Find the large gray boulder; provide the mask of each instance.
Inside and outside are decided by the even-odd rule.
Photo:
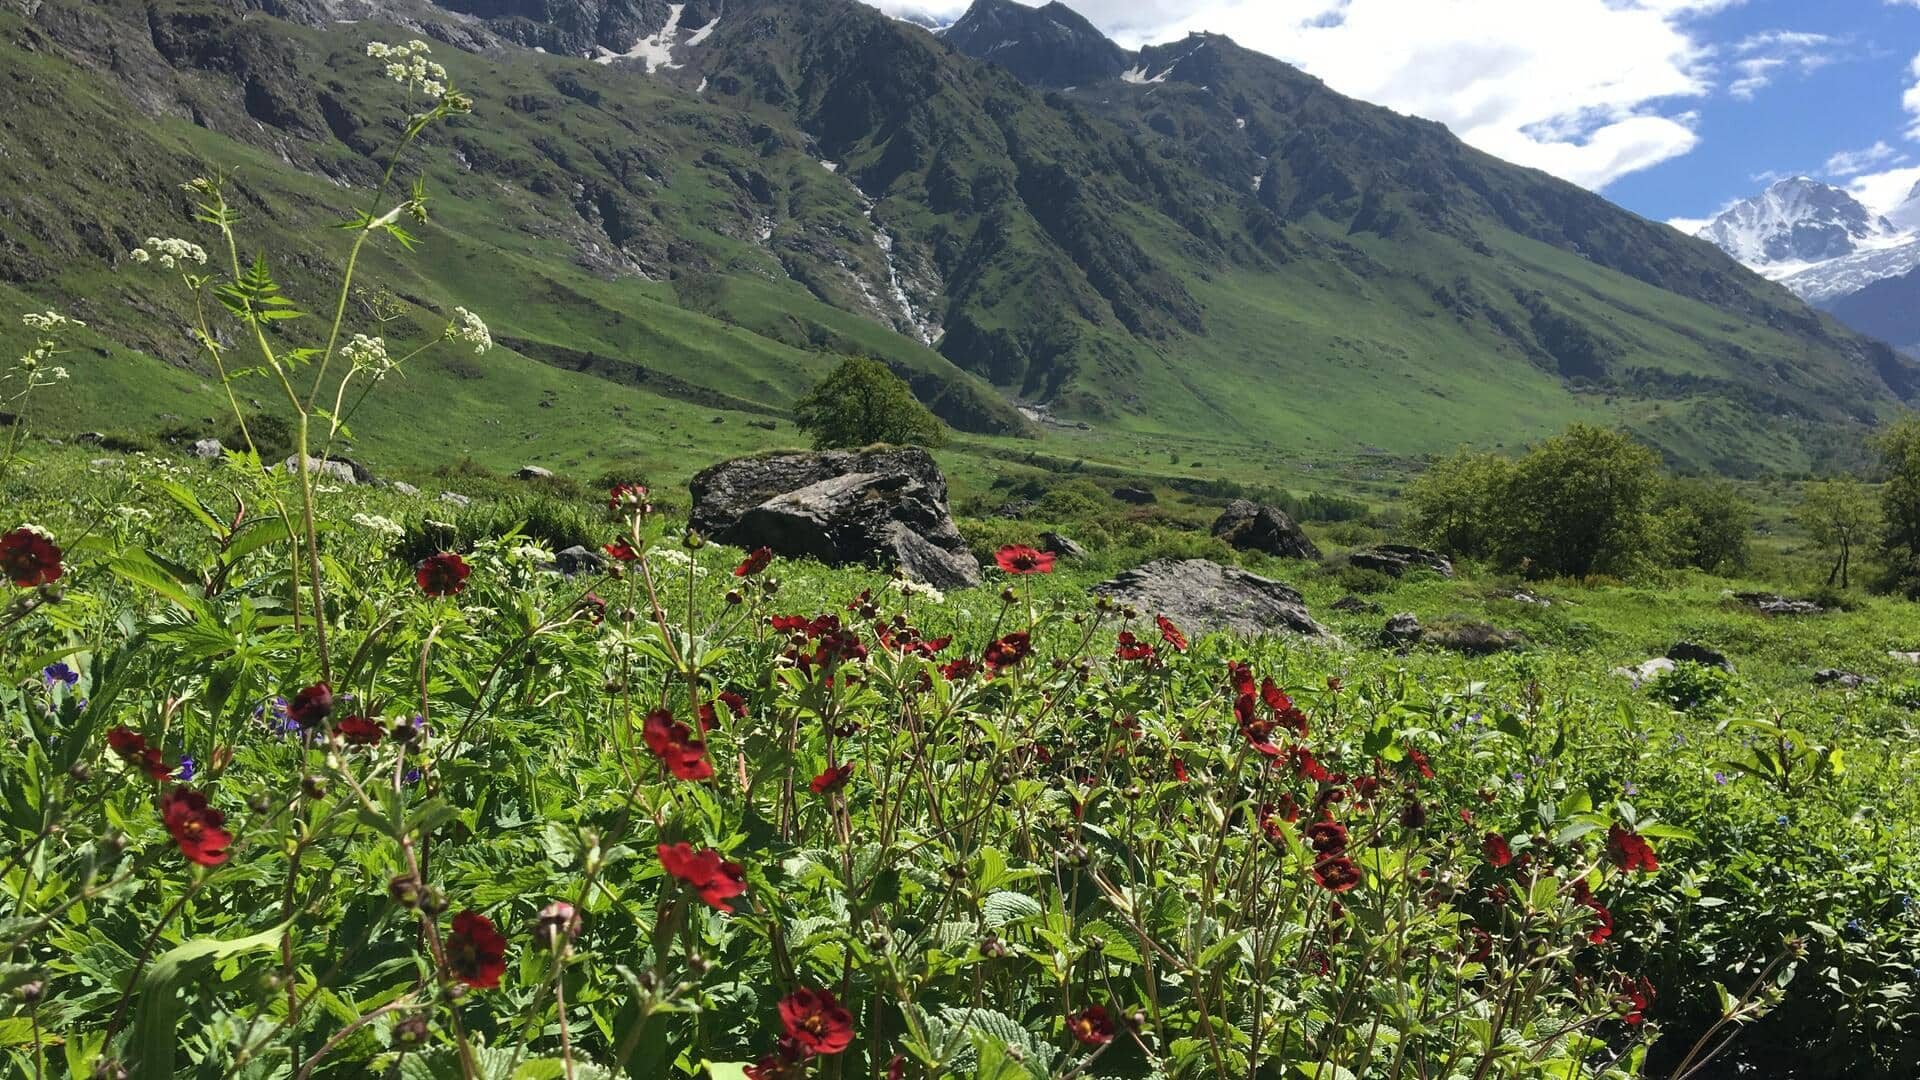
[[[1325,637],[1326,631],[1310,615],[1300,594],[1284,583],[1207,560],[1166,560],[1151,562],[1093,587],[1094,592],[1121,604],[1129,605],[1145,616],[1164,615],[1192,633],[1229,631],[1249,635],[1284,633],[1313,637]]]
[[[943,474],[926,450],[909,447],[785,454],[743,458],[713,466],[692,478],[690,528],[711,539],[748,549],[764,546],[786,557],[811,557],[831,565],[872,564],[899,566],[910,578],[946,590],[979,585],[979,566],[953,523]]]
[[[369,484],[375,479],[369,469],[350,459],[339,457],[320,458],[309,456],[307,460],[308,471],[314,478],[324,481],[328,480],[349,486]],[[288,472],[297,472],[300,466],[300,454],[290,455],[281,465]]]
[[[1349,564],[1355,567],[1376,571],[1398,578],[1418,569],[1429,570],[1445,578],[1453,578],[1455,570],[1450,560],[1438,552],[1409,545],[1388,544],[1353,552],[1349,557]]]
[[[1212,527],[1212,534],[1237,549],[1259,551],[1286,558],[1319,559],[1321,553],[1296,522],[1276,507],[1257,504],[1245,499],[1237,499],[1231,502]]]
[[[213,460],[223,458],[226,449],[217,438],[207,438],[198,440],[191,445],[189,452],[192,457],[203,460]]]

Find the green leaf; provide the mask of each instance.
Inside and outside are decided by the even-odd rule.
[[[1045,911],[1039,901],[1020,893],[1005,891],[999,891],[988,895],[981,903],[982,921],[990,928],[998,928],[1021,919],[1039,916]]]
[[[183,944],[156,959],[142,978],[129,1047],[133,1060],[131,1075],[136,1080],[166,1080],[173,1076],[179,1042],[177,1028],[187,1008],[179,993],[192,981],[198,979],[214,962],[276,947],[290,923],[283,923],[250,936],[228,940],[202,938]]]

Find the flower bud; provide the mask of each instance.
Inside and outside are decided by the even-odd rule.
[[[442,914],[448,909],[449,903],[443,891],[436,886],[426,885],[420,888],[418,903],[419,909],[429,915],[436,916]]]
[[[412,909],[421,902],[421,886],[418,879],[407,873],[393,877],[388,886],[389,897],[396,903],[405,908]]]
[[[548,905],[541,911],[535,932],[536,942],[547,949],[556,951],[570,944],[577,939],[582,927],[581,918],[572,904],[562,901],[557,901]]]
[[[1017,594],[1013,588],[1009,587],[1002,590],[1001,597],[1003,603],[1010,604],[1015,603],[1018,598]]]
[[[19,987],[16,992],[19,999],[23,1004],[30,1006],[36,1005],[44,999],[45,987],[44,981],[34,980]]]
[[[392,1033],[392,1048],[403,1051],[416,1049],[426,1044],[429,1034],[426,1018],[417,1014],[409,1016],[395,1024]]]
[[[77,783],[87,783],[91,778],[91,768],[85,762],[76,762],[68,771],[69,777]]]
[[[688,551],[698,551],[705,546],[706,540],[697,532],[689,528],[682,536],[682,547]]]
[[[308,797],[314,799],[320,799],[326,796],[328,788],[324,778],[314,775],[307,775],[302,778],[301,785],[303,793]]]

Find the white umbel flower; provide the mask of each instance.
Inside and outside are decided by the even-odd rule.
[[[492,348],[493,343],[488,326],[476,315],[463,307],[456,307],[454,321],[448,325],[445,335],[446,339],[473,346],[476,355],[485,353]]]
[[[389,356],[383,337],[371,337],[356,333],[349,342],[341,348],[341,356],[354,370],[367,372],[376,380],[384,377],[393,370],[395,363]]]
[[[190,264],[204,267],[208,261],[208,255],[201,246],[180,238],[149,237],[144,246],[130,253],[129,258],[140,265],[155,261],[162,269],[171,270]]]

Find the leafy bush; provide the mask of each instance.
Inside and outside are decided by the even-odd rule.
[[[793,407],[797,425],[812,436],[816,448],[853,448],[879,443],[936,447],[945,441],[945,429],[938,419],[914,397],[910,387],[882,361],[850,356]]]

